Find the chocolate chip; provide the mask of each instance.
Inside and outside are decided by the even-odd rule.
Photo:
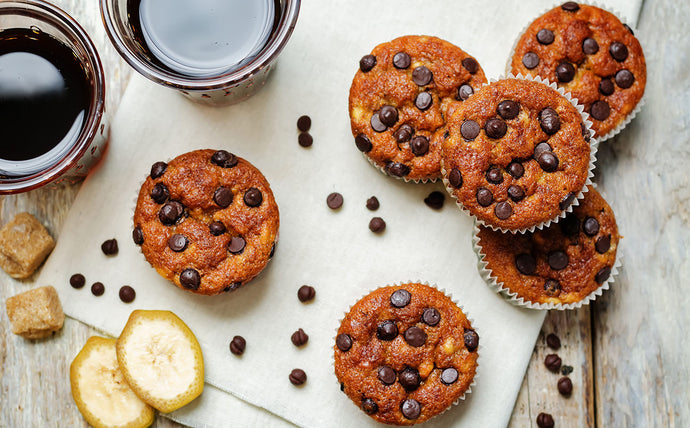
[[[378,412],[378,405],[370,398],[365,398],[362,402],[362,403],[361,407],[363,411],[369,415],[370,415],[374,414]]]
[[[550,354],[545,357],[544,363],[547,369],[551,371],[551,372],[558,373],[561,367],[562,361],[560,357],[558,355],[554,354]]]
[[[608,78],[603,78],[605,79],[602,79],[599,85],[599,92],[603,95],[607,96],[613,94],[615,90],[615,87],[612,79]]]
[[[589,142],[590,140],[590,131],[585,125],[582,121],[580,124],[581,130],[581,132],[585,141]]]
[[[449,174],[449,183],[452,187],[456,188],[460,188],[462,186],[463,182],[463,178],[461,173],[457,168],[453,168]]]
[[[549,252],[548,257],[548,263],[551,268],[555,270],[560,270],[565,268],[568,264],[569,258],[566,252],[559,250]]]
[[[601,121],[605,120],[609,117],[610,113],[610,106],[606,101],[600,100],[594,102],[591,106],[590,112],[591,116],[597,120]]]
[[[510,217],[513,213],[513,209],[510,203],[506,201],[501,202],[497,203],[494,209],[494,213],[498,219],[504,220]]]
[[[595,276],[595,281],[600,284],[604,283],[609,277],[611,272],[611,268],[607,266],[599,270]]]
[[[421,406],[419,402],[413,399],[407,399],[402,402],[401,407],[401,411],[404,417],[409,420],[413,420],[418,418],[421,414]]]
[[[487,121],[485,125],[485,132],[490,138],[497,139],[501,138],[505,135],[507,131],[507,127],[506,123],[502,120],[497,118],[492,118]]]
[[[563,219],[559,221],[559,225],[563,234],[569,236],[575,235],[579,232],[580,222],[578,218],[573,214],[569,214]]]
[[[398,334],[398,330],[397,326],[394,321],[387,320],[377,326],[377,339],[385,341],[390,341],[394,339]]]
[[[542,29],[540,30],[539,30],[536,36],[538,42],[544,45],[547,45],[552,44],[555,38],[554,33],[550,30],[546,29]]]
[[[424,203],[428,206],[433,209],[439,210],[443,207],[445,199],[444,193],[437,191],[433,191],[424,199]]]
[[[302,302],[307,302],[313,300],[315,296],[315,289],[312,287],[308,285],[303,285],[298,289],[298,293],[297,293],[299,301]]]
[[[152,179],[156,179],[163,175],[165,172],[167,168],[167,163],[159,161],[153,164],[150,171],[150,176]]]
[[[377,61],[375,56],[370,54],[367,54],[362,57],[359,62],[359,66],[361,71],[363,72],[367,72],[371,70],[375,66]]]
[[[492,167],[486,172],[485,176],[487,180],[489,183],[498,184],[502,183],[504,179],[501,170],[497,167]]]
[[[355,144],[358,149],[360,151],[365,153],[370,151],[373,147],[372,143],[371,142],[367,136],[363,134],[358,134],[355,138]]]
[[[235,282],[230,285],[225,287],[223,290],[223,292],[229,292],[234,290],[242,286],[242,282]]]
[[[534,152],[533,156],[536,161],[542,153],[547,152],[551,152],[552,150],[551,146],[546,142],[541,142],[535,146]]]
[[[410,140],[414,132],[413,128],[407,124],[403,124],[393,133],[393,137],[395,138],[397,143],[400,144],[404,143]]]
[[[380,109],[379,114],[379,119],[385,126],[390,127],[394,125],[398,120],[398,110],[394,107],[389,105],[385,105]]]
[[[375,196],[373,196],[366,200],[366,208],[370,210],[370,211],[374,211],[378,209],[380,206],[380,204],[378,200]]]
[[[476,331],[469,329],[465,329],[463,336],[464,343],[469,352],[473,352],[477,349],[479,341],[479,337]]]
[[[619,42],[614,42],[610,45],[609,52],[610,54],[616,61],[621,62],[625,61],[628,56],[628,49],[623,43]]]
[[[426,324],[430,326],[436,326],[440,322],[441,316],[440,312],[434,308],[428,308],[423,311],[422,317],[422,321]]]
[[[633,84],[635,79],[633,74],[627,69],[624,69],[617,72],[615,76],[615,81],[618,86],[623,89],[630,88]]]
[[[118,254],[119,249],[117,240],[113,238],[105,241],[101,244],[101,249],[104,254],[109,256],[110,255],[114,255]]]
[[[424,330],[418,327],[414,326],[407,329],[404,334],[404,339],[410,346],[417,347],[423,346],[427,339],[427,335]]]
[[[431,107],[433,101],[431,93],[424,91],[426,92],[420,92],[415,99],[415,105],[419,110],[424,111]]]
[[[518,202],[522,200],[525,196],[525,192],[523,188],[521,186],[517,185],[510,185],[507,191],[509,198],[515,202]]]
[[[519,113],[519,105],[517,102],[510,100],[505,100],[498,104],[497,108],[497,112],[503,119],[508,120],[513,119],[517,117]]]
[[[552,135],[556,133],[560,129],[561,125],[560,118],[557,112],[553,108],[547,107],[540,112],[539,119],[540,125],[543,131],[548,135]]]
[[[313,142],[313,138],[310,133],[306,132],[301,132],[298,136],[298,144],[303,147],[308,147],[312,146]]]
[[[522,61],[523,65],[528,69],[533,69],[537,67],[539,63],[539,57],[536,53],[532,52],[528,52],[523,56]]]
[[[549,280],[546,280],[543,288],[544,288],[545,293],[549,296],[555,297],[556,296],[560,293],[561,287],[559,282],[555,280],[551,279],[547,279]]]
[[[244,250],[246,243],[245,239],[239,236],[235,237],[232,237],[227,246],[227,250],[231,253],[236,255],[241,254]]]
[[[558,381],[557,385],[559,393],[564,396],[570,396],[572,392],[573,387],[572,382],[569,377],[563,377],[558,380]]]
[[[412,80],[419,86],[424,86],[428,84],[432,81],[433,75],[431,71],[427,67],[423,66],[419,66],[414,69],[412,73]]]
[[[585,234],[589,236],[593,236],[597,234],[599,231],[599,223],[595,218],[591,217],[588,217],[584,220],[583,225],[583,230]]]
[[[166,185],[162,183],[157,183],[151,190],[150,196],[156,203],[161,204],[167,200],[169,196],[169,191]]]
[[[122,302],[126,303],[130,303],[135,300],[136,294],[135,290],[130,286],[126,285],[120,288],[119,293],[119,297]]]
[[[389,162],[385,168],[386,173],[393,176],[398,177],[404,177],[410,173],[410,168],[406,165],[399,162]]]
[[[569,192],[559,203],[559,209],[564,210],[570,206],[575,199],[576,195],[575,193],[571,192]]]
[[[381,120],[380,118],[380,114],[379,112],[375,112],[372,116],[370,120],[370,124],[373,130],[376,132],[380,133],[386,131],[387,127]]]
[[[527,253],[522,253],[517,255],[515,259],[515,263],[517,270],[521,273],[525,275],[532,275],[536,270],[536,260],[531,254]]]
[[[181,273],[179,278],[181,285],[185,288],[192,290],[196,290],[199,288],[201,279],[200,275],[198,271],[192,268],[188,268]]]
[[[311,118],[307,115],[303,115],[298,118],[297,123],[297,127],[299,131],[306,132],[310,129],[311,125]]]
[[[463,67],[471,74],[476,74],[479,69],[479,65],[475,59],[470,57],[463,59],[461,63],[462,63]]]
[[[470,141],[475,139],[479,135],[481,128],[477,122],[470,120],[466,120],[461,126],[461,134],[466,140]]]
[[[178,220],[184,213],[184,208],[180,202],[174,201],[169,201],[160,208],[158,216],[162,224],[167,225],[171,225],[175,224]]]
[[[380,381],[385,384],[388,385],[395,383],[396,379],[396,373],[391,367],[385,366],[381,366],[378,370],[377,374]]]
[[[214,221],[209,225],[209,229],[210,233],[214,236],[219,236],[226,232],[226,228],[224,224],[220,222],[216,221]]]
[[[410,148],[412,152],[415,156],[422,156],[428,153],[429,147],[429,141],[427,137],[423,136],[416,136],[411,140],[410,144]]]
[[[308,341],[310,337],[306,334],[302,328],[299,328],[298,330],[294,332],[291,336],[291,340],[294,345],[298,347],[305,345]]]
[[[392,293],[390,297],[390,301],[393,306],[397,308],[402,308],[406,306],[410,303],[411,299],[411,293],[404,289],[399,289]]]
[[[347,334],[343,333],[340,333],[336,338],[336,344],[338,348],[339,349],[344,352],[345,352],[349,351],[352,346],[353,342],[352,338]]]
[[[239,356],[243,354],[246,348],[246,340],[241,336],[237,335],[236,334],[231,341],[229,346],[232,353]]]
[[[458,101],[462,101],[466,100],[474,93],[474,89],[468,84],[462,84],[458,89],[457,93],[456,98]]]
[[[476,193],[476,197],[477,201],[481,206],[486,207],[492,204],[493,200],[493,196],[492,192],[488,189],[484,187],[480,187],[477,191]]]
[[[100,296],[104,294],[105,288],[103,283],[99,282],[94,282],[91,287],[91,291],[94,296]]]
[[[168,246],[171,250],[175,252],[179,252],[183,251],[187,248],[189,240],[182,234],[172,234],[168,240]]]
[[[575,67],[571,64],[567,62],[561,62],[556,68],[556,76],[560,82],[568,82],[572,81],[574,77],[576,72]]]
[[[611,242],[611,235],[605,235],[600,237],[596,240],[595,247],[597,252],[601,254],[605,253],[609,250]]]
[[[543,152],[537,160],[541,168],[546,172],[553,172],[558,169],[559,161],[558,157],[552,152]]]
[[[213,197],[215,203],[222,208],[226,208],[232,203],[233,199],[233,194],[231,189],[226,187],[221,186],[215,190]]]
[[[307,380],[307,376],[305,372],[301,369],[293,369],[290,374],[289,377],[290,382],[294,385],[299,386],[304,384]]]
[[[233,154],[227,151],[223,150],[219,150],[214,153],[211,158],[211,162],[221,167],[226,168],[230,168],[236,166],[238,162],[238,158]]]
[[[583,42],[582,47],[583,52],[587,55],[592,55],[597,53],[599,49],[599,46],[595,39],[591,38],[585,38]]]
[[[393,60],[393,64],[396,68],[401,69],[405,69],[409,67],[411,63],[411,59],[409,55],[403,52],[399,52],[394,55]]]
[[[631,27],[626,24],[623,24],[624,27],[633,35],[634,35],[634,33]]]
[[[561,346],[561,342],[559,337],[553,333],[551,333],[546,336],[546,340],[547,346],[551,348],[551,349],[558,350]]]
[[[536,421],[538,427],[541,428],[554,428],[554,422],[553,418],[550,414],[544,413],[543,412],[538,414]]]
[[[579,5],[575,2],[570,1],[561,5],[561,8],[566,11],[573,12],[579,10]]]
[[[563,365],[561,369],[561,373],[562,375],[567,376],[573,372],[573,367],[568,365]]]
[[[386,226],[386,224],[384,220],[380,217],[373,217],[370,221],[368,226],[370,230],[371,231],[375,233],[381,233],[385,230]]]
[[[136,245],[140,245],[143,244],[144,240],[142,229],[138,226],[133,229],[132,236],[133,241]]]
[[[509,174],[515,178],[519,178],[523,176],[524,172],[524,168],[522,164],[518,161],[514,161],[509,164],[507,169]]]
[[[406,367],[398,376],[398,381],[405,390],[409,392],[416,390],[420,386],[421,382],[421,378],[417,370],[409,367]]]
[[[443,370],[440,376],[440,382],[446,385],[450,385],[454,383],[458,380],[459,376],[459,375],[458,371],[454,368],[450,367]]]
[[[244,202],[247,206],[252,207],[257,207],[261,205],[263,200],[262,194],[260,190],[254,187],[252,187],[245,192],[244,197]]]
[[[69,281],[71,286],[76,289],[80,289],[84,287],[85,283],[85,278],[83,274],[78,273],[71,276]]]
[[[277,240],[276,242],[275,240],[272,246],[269,254],[269,258],[273,258],[273,256],[274,256],[277,244]]]

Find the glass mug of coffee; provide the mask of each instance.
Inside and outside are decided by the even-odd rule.
[[[137,72],[157,83],[177,90],[191,100],[211,105],[233,104],[248,98],[263,86],[278,56],[292,34],[299,12],[301,0],[100,0],[101,12],[106,31],[117,51]]]
[[[18,193],[67,181],[73,183],[85,177],[88,171],[98,160],[107,146],[108,128],[105,119],[105,84],[102,66],[95,47],[82,27],[62,10],[42,0],[0,1],[0,136],[0,194]]]

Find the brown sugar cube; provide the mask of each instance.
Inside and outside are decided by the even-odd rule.
[[[55,242],[46,229],[35,217],[28,213],[19,213],[0,230],[0,267],[13,278],[22,279],[29,277],[45,259],[55,246]]]
[[[52,286],[46,286],[27,291],[6,299],[6,310],[11,323],[11,328],[13,333],[28,339],[36,339],[45,337],[62,328],[65,317],[62,308],[57,292]]]

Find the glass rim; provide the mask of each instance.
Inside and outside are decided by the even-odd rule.
[[[90,91],[90,100],[89,107],[84,123],[77,139],[67,154],[53,165],[43,171],[28,175],[15,177],[0,177],[0,194],[8,194],[21,193],[38,188],[54,180],[68,171],[84,154],[98,132],[105,109],[105,81],[103,67],[96,48],[87,33],[79,23],[63,10],[52,4],[42,0],[11,0],[9,1],[0,1],[0,16],[7,15],[28,16],[56,27],[69,41],[85,51],[87,59],[91,66],[92,76],[88,80]],[[35,7],[35,10],[27,10],[26,5]]]
[[[217,90],[229,87],[242,82],[257,73],[276,59],[290,38],[296,24],[302,0],[285,0],[285,8],[276,29],[276,33],[256,57],[239,69],[213,77],[189,77],[152,65],[148,62],[141,59],[124,41],[118,27],[115,23],[111,8],[113,0],[99,0],[101,15],[108,37],[122,58],[141,75],[159,84],[184,91],[200,91]]]

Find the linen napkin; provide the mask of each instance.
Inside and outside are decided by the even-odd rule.
[[[297,27],[266,86],[254,97],[236,106],[212,108],[194,104],[173,91],[134,75],[112,124],[110,146],[100,167],[87,178],[65,223],[59,243],[43,269],[39,281],[57,287],[67,315],[117,337],[133,309],[170,309],[183,319],[196,334],[204,353],[207,386],[199,399],[168,416],[189,426],[377,426],[342,393],[333,372],[333,343],[339,321],[354,302],[369,291],[388,284],[421,280],[443,289],[464,308],[480,335],[479,375],[466,399],[426,425],[431,426],[486,427],[507,425],[545,312],[516,308],[488,288],[480,278],[471,244],[472,220],[457,209],[449,197],[440,212],[429,208],[422,201],[433,190],[443,191],[441,183],[413,184],[386,177],[370,165],[354,146],[347,110],[349,86],[360,58],[379,43],[407,34],[428,34],[447,39],[477,58],[489,78],[503,75],[508,54],[522,29],[554,3],[548,1],[442,2],[341,0],[328,2],[303,2]],[[155,161],[167,161],[184,152],[203,148],[226,149],[252,162],[269,179],[280,209],[280,240],[273,260],[258,278],[235,292],[212,297],[193,295],[170,284],[151,268],[131,239],[133,212],[138,189]],[[305,149],[297,144],[296,119],[304,113],[312,117],[313,146]],[[69,277],[76,272],[86,275],[87,285],[100,280],[107,289],[102,297],[91,296],[88,286],[78,291],[69,286]],[[609,1],[611,8],[636,18],[640,1]],[[316,287],[316,300],[305,305],[297,300],[297,289],[305,283]],[[228,345],[234,334],[247,339],[247,349],[241,358],[230,353]],[[115,256],[106,256],[98,249],[102,241],[116,237],[121,251]],[[309,377],[305,385],[296,388],[287,378],[293,368],[303,368]],[[308,344],[299,349],[292,345],[290,335],[301,326],[310,336]],[[121,285],[130,285],[138,292],[133,304],[122,303],[117,296]],[[381,236],[368,231],[368,222],[373,216],[383,217],[388,226]],[[336,211],[327,208],[326,196],[335,190],[344,196],[344,206]],[[366,198],[376,195],[382,206],[374,213],[365,208]]]

